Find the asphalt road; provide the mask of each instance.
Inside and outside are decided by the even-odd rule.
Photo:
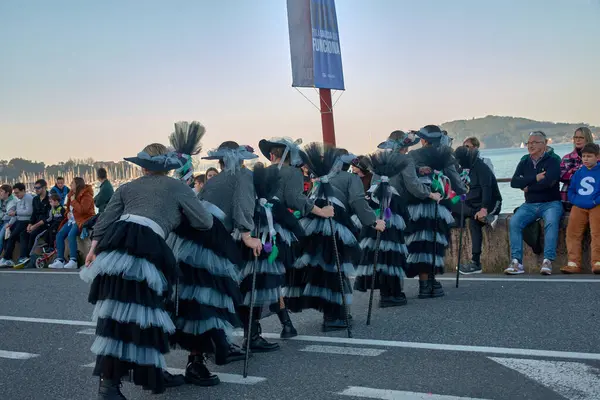
[[[211,371],[221,374],[222,384],[212,388],[187,386],[171,389],[165,395],[153,396],[126,382],[123,390],[128,399],[255,399],[268,400],[319,399],[458,400],[475,399],[496,400],[539,399],[600,400],[600,299],[598,295],[600,280],[592,276],[543,278],[482,276],[463,280],[458,290],[451,281],[443,280],[447,295],[440,299],[417,300],[417,281],[405,282],[409,304],[403,308],[375,309],[371,326],[365,326],[368,294],[356,294],[352,310],[354,318],[354,339],[348,339],[344,332],[320,333],[320,315],[315,312],[296,313],[292,317],[301,337],[281,342],[282,349],[276,353],[255,355],[250,362],[249,380],[242,379],[242,362],[220,367],[209,364]],[[1,271],[0,276],[0,399],[5,400],[95,399],[98,381],[91,376],[93,324],[90,320],[92,307],[87,302],[87,286],[74,272],[54,271]],[[169,367],[184,369],[187,356],[183,351],[173,351],[166,357]],[[274,316],[264,320],[263,328],[269,338],[278,338],[279,324]]]

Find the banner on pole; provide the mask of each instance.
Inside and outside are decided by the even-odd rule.
[[[287,0],[288,22],[289,27],[292,73],[292,87],[312,87],[329,89],[344,90],[344,83],[338,27],[334,0]]]

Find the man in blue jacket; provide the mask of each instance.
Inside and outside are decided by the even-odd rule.
[[[568,265],[560,270],[564,273],[581,273],[582,247],[585,232],[589,225],[591,233],[592,267],[593,274],[600,274],[600,242],[599,238],[600,228],[600,167],[598,160],[600,149],[598,145],[593,143],[587,143],[581,151],[583,165],[572,177],[568,190],[568,199],[573,206],[570,212],[566,238],[568,254]]]
[[[552,272],[552,262],[556,256],[556,249],[561,219],[563,212],[559,188],[560,168],[560,159],[547,151],[547,137],[543,132],[539,131],[530,132],[527,144],[529,155],[523,158],[517,167],[511,181],[511,187],[523,190],[525,197],[525,203],[520,206],[510,221],[510,245],[512,262],[504,272],[511,275],[524,274],[524,268],[522,264],[523,250],[523,229],[531,223],[540,218],[544,219],[544,259],[539,273],[549,276]]]

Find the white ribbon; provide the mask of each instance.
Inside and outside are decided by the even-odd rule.
[[[270,234],[273,239],[277,233],[274,227],[273,217],[272,210],[272,204],[268,202],[266,198],[260,198],[259,201],[260,206],[264,208],[267,219],[268,227],[268,232],[264,232],[262,236],[262,241],[263,245],[265,243],[267,238],[267,234]]]

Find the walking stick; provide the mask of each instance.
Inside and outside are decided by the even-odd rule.
[[[377,230],[376,238],[374,258],[373,266],[373,270],[371,283],[369,304],[368,308],[368,312],[366,325],[369,326],[371,321],[372,309],[374,294],[376,276],[377,276],[376,270],[377,266],[379,249],[381,240],[381,232]],[[384,214],[383,213],[383,206],[380,207],[380,215]]]
[[[348,338],[352,338],[352,334],[350,325],[349,316],[345,295],[345,288],[343,279],[343,275],[340,262],[338,249],[337,242],[335,235],[334,225],[332,218],[329,218],[330,227],[332,232],[332,237],[334,248],[335,255],[336,259],[336,265],[338,273],[342,298],[342,304],[344,312],[347,329],[347,334]]]
[[[432,269],[430,281],[431,281],[432,285],[435,280],[436,265],[437,249],[437,241],[438,227],[439,207],[439,203],[435,201],[435,212],[434,217],[435,225],[433,237],[433,254]]]
[[[462,253],[462,248],[464,228],[464,195],[461,195],[460,199],[461,203],[460,216],[461,221],[460,225],[459,240],[457,260],[456,277],[456,288],[460,287],[459,286],[460,266],[461,255]]]
[[[248,367],[250,348],[250,343],[252,335],[252,324],[254,307],[255,299],[256,277],[258,261],[258,256],[254,255],[254,260],[252,274],[252,281],[250,297],[250,308],[248,314],[248,325],[246,343],[246,349],[244,362],[243,375],[244,378],[247,378],[248,373]],[[260,236],[259,235],[259,229],[260,217],[258,217],[255,222],[256,224],[256,237]],[[258,210],[254,212],[259,212]]]

